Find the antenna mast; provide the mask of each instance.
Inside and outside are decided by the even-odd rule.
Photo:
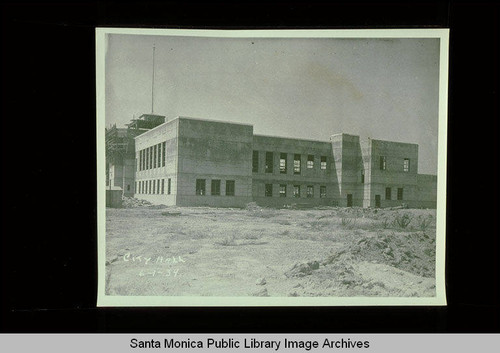
[[[152,115],[154,112],[154,82],[155,74],[154,76],[155,64],[155,44],[153,44],[153,54],[152,59],[153,57],[152,64],[152,91],[151,110]]]

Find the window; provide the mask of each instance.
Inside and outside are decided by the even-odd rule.
[[[235,181],[233,180],[226,180],[226,196],[234,196],[235,194]]]
[[[310,185],[308,185],[307,188],[307,198],[313,198],[314,196],[314,186]]]
[[[171,194],[171,178],[168,178],[167,187],[167,194]]]
[[[281,197],[286,197],[286,184],[280,184],[279,195]]]
[[[384,156],[380,156],[380,170],[386,170],[386,157]]]
[[[161,194],[165,194],[164,193],[165,179],[161,179]]]
[[[387,200],[391,200],[391,188],[389,187],[387,187],[385,191],[385,199]]]
[[[325,170],[327,169],[327,157],[325,156],[321,156],[320,165],[320,169]]]
[[[403,188],[398,188],[397,191],[397,200],[403,200]]]
[[[145,149],[141,150],[141,170],[144,170],[145,168],[145,150],[143,150]]]
[[[140,194],[144,193],[144,185],[143,181],[140,181],[139,184],[139,193],[142,193]]]
[[[152,181],[153,185],[152,194],[155,194],[156,192],[156,180],[154,180]]]
[[[160,179],[158,179],[157,182],[157,194],[160,194]]]
[[[405,158],[404,160],[403,169],[404,172],[409,172],[410,168],[410,159]]]
[[[163,142],[162,145],[162,167],[164,167],[166,162],[166,142]]]
[[[196,195],[198,195],[202,196],[206,194],[205,181],[205,179],[196,179]]]
[[[280,155],[280,159],[279,163],[280,173],[282,174],[286,174],[287,172],[287,154],[285,153],[281,153]]]
[[[314,167],[314,155],[308,155],[307,162],[307,166],[306,164],[307,169],[313,169]]]
[[[162,166],[161,164],[162,158],[162,145],[160,142],[157,146],[158,151],[158,155],[157,158],[158,156],[157,166],[158,168]]]
[[[145,163],[144,167],[146,167],[143,169],[147,170],[149,165],[148,160],[149,162],[149,149],[145,149],[144,151],[145,157]]]
[[[326,186],[320,186],[320,198],[326,198]]]
[[[134,193],[137,193],[138,191],[138,182],[135,182],[134,189]]]
[[[156,168],[157,166],[157,145],[154,145],[153,148],[153,168]]]
[[[150,158],[149,163],[149,169],[152,169],[153,167],[153,146],[152,146],[148,149],[150,149],[149,158]]]
[[[365,181],[365,173],[364,169],[362,170],[361,171],[361,183],[364,183]]]
[[[273,173],[273,152],[266,152],[266,156],[265,171],[267,173]]]
[[[127,191],[130,191],[130,184],[127,184]]]
[[[295,154],[294,157],[294,174],[300,174],[301,170],[301,155],[299,154]]]
[[[148,193],[151,194],[152,192],[152,180],[149,180],[148,182],[149,188]]]
[[[220,194],[220,180],[212,180],[211,183],[211,195],[215,196],[219,196]],[[227,183],[226,184],[227,186]]]
[[[272,188],[273,190],[272,184],[265,184],[265,196],[268,197],[272,197]]]
[[[293,191],[293,197],[297,197],[296,198],[300,197],[300,185],[294,185],[293,188],[294,188]]]
[[[259,167],[259,152],[257,151],[253,151],[252,164],[252,172],[256,172],[257,174]]]

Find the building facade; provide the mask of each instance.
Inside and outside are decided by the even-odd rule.
[[[252,201],[262,206],[281,207],[294,204],[306,207],[322,205],[370,207],[390,207],[404,205],[413,208],[436,208],[437,176],[418,174],[418,145],[414,144],[369,139],[361,141],[359,136],[344,134],[332,135],[329,141],[322,141],[254,135],[252,125],[213,121],[182,117],[178,117],[146,130],[135,137],[135,156],[133,172],[129,172],[133,180],[133,196],[157,204],[185,206],[242,207]]]

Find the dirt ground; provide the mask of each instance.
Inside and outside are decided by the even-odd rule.
[[[346,208],[335,207],[303,210],[285,209],[268,209],[249,204],[248,209],[165,207],[134,204],[128,208],[106,209],[106,291],[107,295],[194,296],[331,296],[435,297],[435,210],[393,210]]]

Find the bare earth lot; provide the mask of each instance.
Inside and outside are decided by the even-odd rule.
[[[113,295],[192,296],[366,296],[435,297],[435,210],[378,210],[335,207],[309,210],[267,209],[253,205],[246,209],[187,208],[144,206],[132,208],[106,209],[106,294]]]

